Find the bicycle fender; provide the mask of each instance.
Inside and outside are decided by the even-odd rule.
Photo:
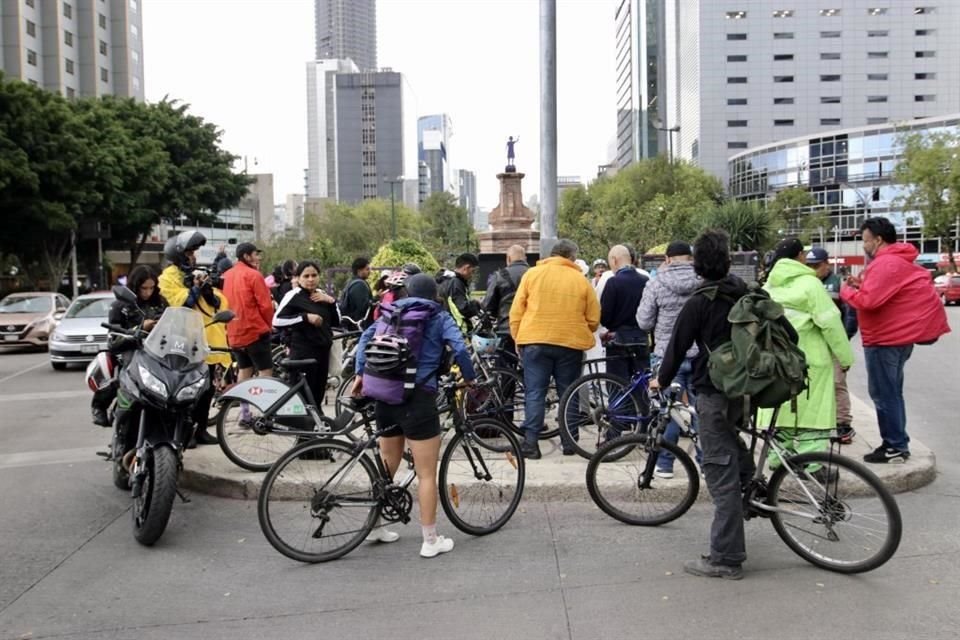
[[[286,393],[290,390],[289,386],[279,379],[262,377],[256,377],[234,385],[224,392],[220,397],[220,402],[230,399],[244,401],[257,407],[261,412],[265,412],[269,409]],[[298,395],[289,400],[277,411],[276,416],[303,416],[308,415],[302,398]]]

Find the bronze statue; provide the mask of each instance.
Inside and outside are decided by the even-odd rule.
[[[514,148],[515,144],[519,142],[519,136],[516,138],[509,136],[506,144],[507,150],[507,167],[515,167],[515,152]]]

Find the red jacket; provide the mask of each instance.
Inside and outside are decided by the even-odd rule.
[[[223,291],[227,298],[230,309],[236,313],[236,318],[227,324],[227,333],[230,346],[234,348],[246,347],[258,340],[262,335],[270,333],[274,311],[271,295],[262,275],[256,270],[241,261],[237,261],[235,265],[225,273]]]
[[[841,290],[841,299],[857,310],[857,316],[864,346],[900,346],[931,341],[950,331],[944,309],[934,288],[929,271],[913,263],[918,255],[917,248],[905,243],[896,243],[882,247],[863,273],[860,289],[845,286]]]

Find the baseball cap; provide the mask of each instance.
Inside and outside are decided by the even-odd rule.
[[[805,261],[808,265],[813,264],[818,264],[827,261],[829,257],[828,252],[823,248],[819,247],[814,247],[806,255]]]
[[[798,239],[794,238],[790,238],[781,241],[775,246],[774,251],[775,259],[786,258],[794,258],[803,251],[803,243]]]
[[[674,241],[669,244],[665,252],[666,257],[687,256],[692,256],[692,249],[689,243],[678,241]]]
[[[247,255],[254,253],[259,253],[260,251],[253,243],[245,242],[237,245],[236,252],[237,259]]]

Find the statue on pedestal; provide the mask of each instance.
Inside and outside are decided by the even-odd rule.
[[[515,144],[519,142],[519,136],[515,138],[510,135],[506,144],[507,152],[507,160],[506,171],[511,172],[515,171]]]

